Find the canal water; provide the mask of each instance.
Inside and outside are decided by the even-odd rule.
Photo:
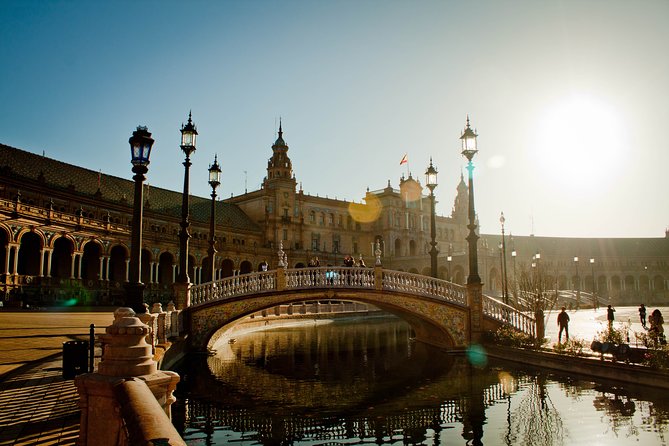
[[[479,353],[457,355],[440,352],[413,341],[411,331],[404,321],[389,319],[342,320],[280,327],[243,334],[238,333],[218,344],[216,355],[191,357],[178,372],[183,376],[176,393],[178,400],[173,407],[173,422],[189,445],[360,445],[364,444],[483,445],[663,445],[669,442],[669,393],[659,390],[562,374],[490,359]]]

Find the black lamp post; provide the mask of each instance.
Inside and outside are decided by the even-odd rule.
[[[451,270],[452,254],[452,244],[449,244],[449,248],[447,258],[448,265],[447,276],[447,281],[452,282]]]
[[[477,242],[479,237],[476,233],[475,208],[474,203],[473,172],[474,168],[472,160],[477,151],[477,134],[470,128],[469,116],[467,116],[466,127],[460,138],[462,142],[462,149],[461,154],[468,159],[468,163],[467,167],[468,173],[469,209],[468,215],[469,219],[468,229],[469,233],[466,239],[468,241],[469,253],[469,275],[467,279],[467,284],[481,284],[481,279],[478,273]]]
[[[215,161],[209,168],[209,183],[212,189],[211,197],[212,199],[211,205],[210,228],[210,236],[208,253],[210,268],[210,274],[209,281],[215,281],[215,254],[216,253],[215,246],[215,208],[216,188],[220,185],[221,169],[217,161],[217,156],[215,156]]]
[[[436,247],[436,228],[435,205],[435,201],[434,190],[437,186],[437,175],[438,173],[432,162],[432,158],[430,158],[430,164],[425,173],[426,177],[426,186],[430,189],[431,212],[431,247],[430,251],[431,263],[431,276],[435,278],[437,277],[437,261],[438,251]]]
[[[131,154],[132,172],[136,174],[133,177],[135,184],[133,204],[132,232],[131,241],[131,250],[129,270],[129,281],[126,286],[127,296],[126,306],[131,307],[138,315],[145,312],[143,292],[146,286],[141,282],[141,259],[142,237],[143,203],[143,184],[148,168],[151,149],[154,142],[147,127],[138,126],[129,139]]]
[[[503,293],[504,303],[508,304],[508,278],[506,258],[505,230],[504,226],[505,220],[504,215],[502,211],[500,218],[502,237],[501,248],[503,261],[502,265],[503,273]]]
[[[580,279],[578,270],[579,258],[578,256],[575,256],[574,259],[576,278],[575,289],[576,287],[576,305],[577,309],[579,308],[580,304]]]
[[[518,301],[517,277],[516,268],[516,262],[517,252],[513,246],[514,246],[513,241],[513,237],[512,239],[512,249],[511,254],[513,262],[513,275],[514,285],[513,289],[515,302],[517,305]]]
[[[181,228],[179,235],[180,245],[179,274],[177,278],[177,282],[183,284],[189,283],[188,268],[188,243],[190,236],[188,231],[189,225],[189,169],[191,165],[190,156],[196,149],[196,138],[198,134],[195,126],[192,121],[191,113],[189,111],[189,116],[187,124],[181,128],[181,148],[185,155],[185,160],[183,164],[185,168],[184,181],[184,187],[182,199],[182,219],[180,224]]]
[[[595,259],[594,258],[590,258],[591,269],[593,284],[592,295],[593,293],[593,305],[596,310],[597,306],[597,299],[596,294],[597,290],[596,286],[597,284],[595,279],[594,270]]]

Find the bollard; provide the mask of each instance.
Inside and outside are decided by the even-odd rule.
[[[87,372],[87,364],[86,364],[88,345],[88,341],[67,341],[63,343],[63,356],[62,360],[63,364],[63,371],[62,373],[63,379],[74,379],[76,375],[82,374]]]
[[[94,370],[94,361],[95,339],[95,324],[90,324],[89,341],[89,363],[88,372],[93,374]]]

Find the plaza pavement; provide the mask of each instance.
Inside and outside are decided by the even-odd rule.
[[[96,334],[104,333],[104,328],[113,322],[113,309],[107,309],[101,312],[11,311],[5,308],[0,311],[0,445],[74,445],[78,437],[79,419],[78,395],[73,380],[63,380],[62,375],[62,354],[63,342],[74,340],[88,340],[90,323],[96,324]],[[98,348],[96,356],[101,355]]]

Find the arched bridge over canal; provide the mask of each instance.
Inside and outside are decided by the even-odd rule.
[[[231,277],[195,286],[190,289],[190,301],[183,313],[185,330],[188,335],[191,347],[197,350],[205,350],[213,345],[220,335],[221,328],[255,312],[280,305],[306,301],[347,300],[368,303],[406,320],[415,332],[417,340],[440,348],[459,349],[477,341],[483,331],[494,330],[505,323],[534,336],[535,326],[533,318],[489,296],[481,295],[480,287],[464,286],[438,279],[410,273],[384,269],[379,266],[373,268],[329,267],[280,269]]]

